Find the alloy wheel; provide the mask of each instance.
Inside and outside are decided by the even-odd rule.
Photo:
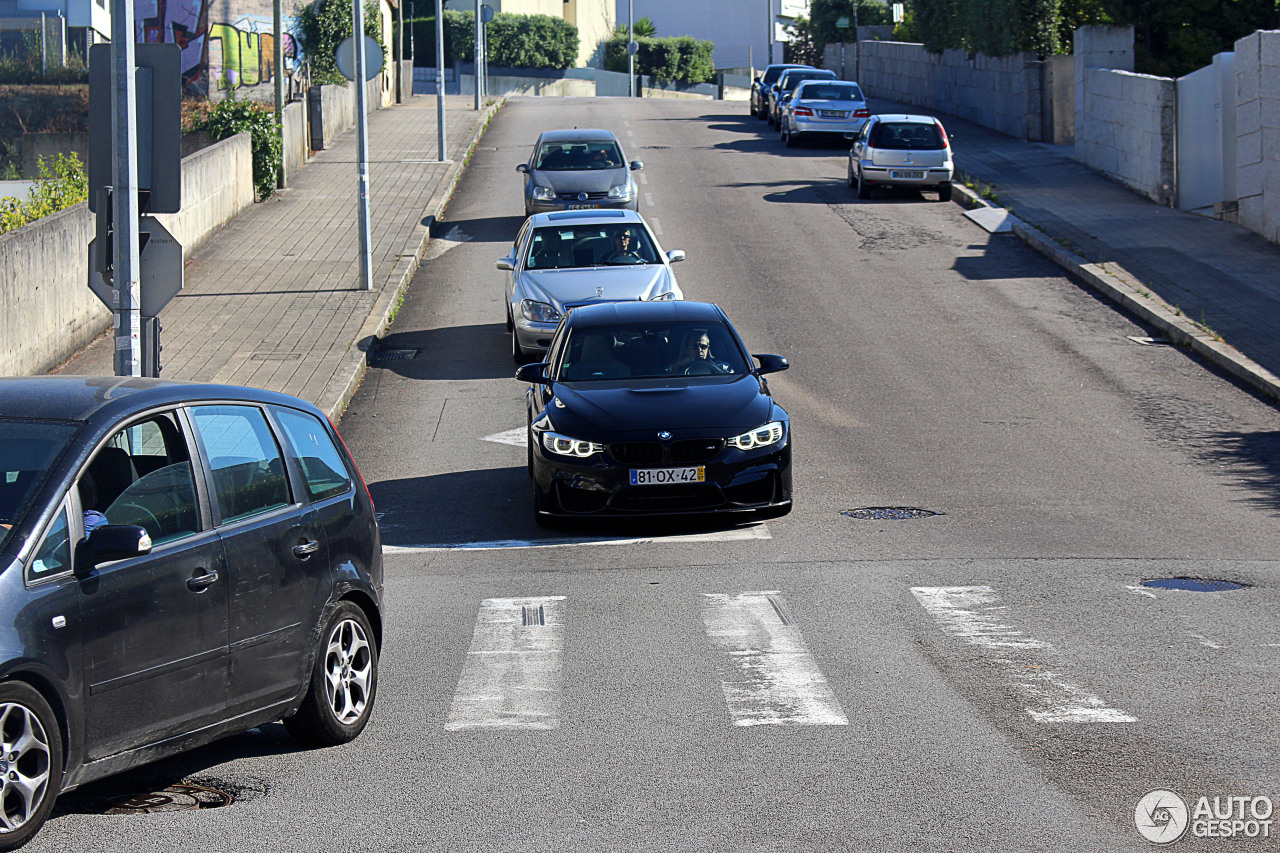
[[[44,802],[48,792],[52,762],[52,756],[48,735],[43,724],[34,712],[23,704],[9,702],[0,705],[0,770],[3,774],[0,786],[0,833],[14,832],[28,822]]]
[[[370,644],[361,625],[348,617],[337,624],[330,635],[325,654],[326,693],[329,706],[336,720],[344,725],[351,725],[361,718],[368,704],[373,673],[373,657]]]

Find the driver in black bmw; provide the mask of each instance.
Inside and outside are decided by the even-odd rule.
[[[686,335],[678,358],[667,371],[672,374],[699,375],[733,373],[732,368],[725,362],[716,360],[712,354],[710,339],[705,329],[695,329]]]

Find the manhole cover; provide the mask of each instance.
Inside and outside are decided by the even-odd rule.
[[[907,507],[865,507],[842,511],[840,515],[859,520],[900,520],[932,517],[943,514],[931,510]]]
[[[1142,587],[1199,592],[1213,592],[1237,590],[1243,588],[1245,584],[1224,580],[1184,577],[1143,580]]]
[[[105,814],[133,814],[218,808],[230,804],[232,800],[232,795],[219,790],[202,786],[181,783],[167,786],[161,790],[110,802]]]
[[[418,349],[389,349],[377,351],[374,356],[374,361],[389,361],[413,359],[418,353]]]

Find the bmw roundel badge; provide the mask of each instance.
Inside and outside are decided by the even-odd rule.
[[[657,434],[659,439],[663,441],[669,440],[673,436],[669,431],[663,430]]]

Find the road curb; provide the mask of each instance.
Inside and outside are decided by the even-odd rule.
[[[1244,355],[1201,325],[1192,321],[1143,283],[1116,265],[1091,263],[1032,222],[1015,218],[1011,229],[1016,236],[1133,316],[1160,330],[1171,343],[1188,348],[1224,371],[1246,383],[1272,400],[1280,401],[1280,378]],[[992,206],[963,184],[953,183],[953,200],[967,210],[982,206]]]
[[[384,281],[369,316],[362,325],[354,341],[342,358],[334,374],[343,385],[331,399],[322,398],[315,403],[334,423],[338,421],[363,379],[369,363],[369,356],[388,327],[403,296],[419,266],[431,239],[431,225],[441,219],[468,160],[487,129],[493,117],[505,103],[505,99],[499,99],[487,107],[483,117],[460,158],[450,163],[447,178],[429,201],[419,230],[417,246],[401,254],[394,268]]]

